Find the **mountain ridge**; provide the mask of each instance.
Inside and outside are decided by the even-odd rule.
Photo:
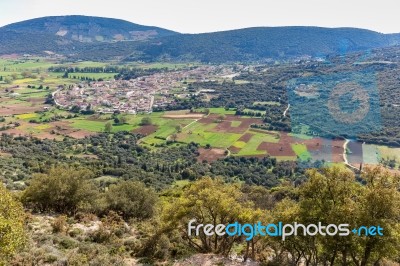
[[[257,27],[207,33],[187,34],[182,34],[162,28],[141,25],[117,19],[83,16],[54,16],[28,20],[11,24],[0,28],[0,54],[23,53],[43,54],[46,50],[76,59],[89,59],[104,60],[117,58],[129,61],[167,61],[197,61],[215,63],[284,59],[305,56],[316,57],[392,46],[400,44],[400,34],[385,34],[369,30],[348,27],[330,28],[305,26]]]
[[[68,16],[53,16],[37,18],[9,24],[0,28],[2,29],[22,33],[26,32],[37,33],[41,33],[45,32],[62,37],[66,37],[75,41],[89,42],[102,41],[137,40],[179,34],[176,32],[153,26],[146,26],[119,19],[98,17],[75,15],[70,15]]]

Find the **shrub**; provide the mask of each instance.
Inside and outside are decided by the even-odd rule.
[[[105,196],[106,201],[108,210],[114,211],[118,213],[125,219],[136,218],[140,220],[150,218],[154,215],[154,209],[157,198],[156,193],[152,190],[145,187],[143,183],[135,181],[124,181],[116,185],[112,185],[109,189]]]

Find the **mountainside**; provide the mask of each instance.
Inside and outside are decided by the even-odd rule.
[[[400,34],[383,34],[367,30],[351,28],[290,27],[262,27],[201,34],[181,34],[164,29],[139,25],[122,20],[103,18],[79,16],[66,16],[64,17],[48,17],[30,20],[13,24],[0,28],[0,54],[25,53],[41,54],[45,51],[49,51],[78,59],[104,60],[114,58],[124,59],[129,61],[134,60],[152,61],[161,60],[172,60],[197,61],[218,63],[227,62],[254,61],[268,59],[279,59],[303,56],[324,56],[330,54],[343,54],[350,52],[397,45],[400,41]]]
[[[367,30],[351,28],[337,28],[301,27],[280,27],[264,28],[251,28],[221,32],[201,34],[184,34],[177,36],[166,37],[156,41],[140,46],[140,50],[149,58],[160,57],[168,57],[185,59],[194,59],[209,62],[240,61],[245,60],[257,60],[267,58],[279,58],[300,56],[304,55],[317,56],[322,56],[334,53],[344,53],[394,45],[399,43],[399,39],[398,35],[387,35]]]
[[[1,29],[13,32],[26,34],[31,33],[46,33],[58,37],[62,37],[70,40],[84,42],[119,41],[126,40],[141,40],[178,34],[175,32],[160,28],[140,25],[126,21],[117,19],[95,17],[83,16],[57,16],[53,17],[47,17],[29,20],[8,25]]]

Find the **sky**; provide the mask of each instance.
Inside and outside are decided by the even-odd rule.
[[[156,26],[184,33],[200,33],[259,26],[311,26],[334,27],[354,27],[368,29],[386,33],[400,32],[399,2],[395,0],[364,1],[352,0],[241,0],[145,0],[138,1],[134,0],[0,0],[0,26],[28,19],[46,16],[65,15],[84,15],[117,18],[144,25]]]

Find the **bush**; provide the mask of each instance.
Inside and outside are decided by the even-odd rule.
[[[60,167],[55,167],[45,174],[35,174],[30,185],[25,191],[22,197],[22,199],[26,206],[38,211],[55,212],[69,214],[74,214],[79,210],[87,210],[91,208],[91,204],[97,196],[97,191],[89,179],[93,176],[92,172],[86,169],[80,170],[72,168]]]
[[[152,121],[150,117],[143,117],[140,124],[143,126],[146,125],[151,125],[152,123]]]
[[[25,241],[24,222],[24,218],[25,216],[23,208],[20,203],[13,199],[12,195],[6,190],[2,184],[0,184],[0,265],[6,265],[2,264],[7,260],[9,256],[14,254],[18,249],[22,247]]]
[[[155,204],[157,200],[157,196],[154,191],[145,187],[143,183],[135,181],[124,181],[116,185],[112,185],[109,189],[105,196],[105,198],[107,205],[107,209],[114,211],[121,215],[125,219],[136,218],[140,220],[149,218],[153,217]]]
[[[59,216],[52,222],[52,224],[53,233],[65,233],[67,229],[68,224],[67,223],[67,217],[63,215]]]

